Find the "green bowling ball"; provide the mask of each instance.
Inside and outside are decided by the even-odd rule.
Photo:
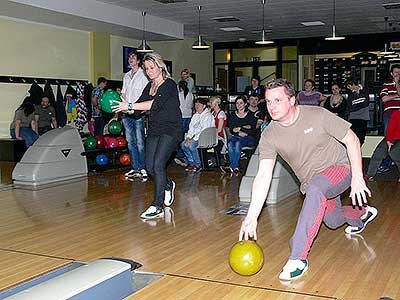
[[[97,139],[95,137],[91,136],[87,137],[84,143],[87,150],[91,150],[96,149],[97,145]]]
[[[119,135],[121,133],[122,129],[122,124],[119,122],[115,120],[114,120],[109,123],[108,128],[109,133],[113,135]]]
[[[100,106],[103,111],[107,113],[112,113],[112,107],[119,104],[117,103],[121,101],[120,95],[115,91],[113,90],[109,90],[105,92],[104,92],[100,100]]]

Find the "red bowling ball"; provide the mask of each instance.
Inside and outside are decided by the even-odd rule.
[[[107,140],[107,144],[106,148],[115,148],[119,147],[119,144],[117,138],[113,137],[109,137],[108,141],[107,139],[106,142]]]
[[[101,149],[106,147],[106,142],[103,136],[96,136],[97,144],[97,149]]]

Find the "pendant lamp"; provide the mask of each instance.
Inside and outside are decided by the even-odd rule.
[[[142,53],[146,53],[155,52],[151,48],[147,43],[146,39],[145,38],[145,19],[146,13],[144,10],[142,13],[143,27],[142,34],[143,32],[142,39],[141,43],[137,50],[137,52]]]
[[[333,0],[333,15],[332,32],[332,36],[324,38],[326,39],[324,40],[333,41],[342,40],[346,38],[342,36],[337,36],[336,33],[336,0]]]
[[[261,40],[254,42],[259,45],[264,45],[273,44],[274,42],[274,41],[266,39],[265,24],[265,20],[264,16],[265,12],[265,4],[266,0],[262,0],[262,5],[263,5],[262,9],[263,15],[262,17],[263,21],[262,30],[262,36]]]
[[[205,50],[210,48],[210,47],[205,41],[202,37],[201,34],[201,29],[200,14],[202,7],[200,6],[198,6],[198,26],[199,32],[198,36],[197,41],[194,42],[192,46],[192,49],[197,50]]]

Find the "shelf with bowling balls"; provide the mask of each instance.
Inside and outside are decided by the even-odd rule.
[[[108,130],[109,134],[102,136],[89,136],[84,140],[85,152],[81,153],[87,157],[88,167],[89,172],[102,171],[109,169],[121,168],[130,166],[130,158],[127,147],[127,142],[125,137],[121,135],[122,133],[122,124],[114,119],[108,125]]]

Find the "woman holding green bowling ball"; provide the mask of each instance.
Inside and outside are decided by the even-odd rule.
[[[139,114],[143,111],[150,111],[148,135],[146,142],[146,165],[148,171],[154,180],[154,198],[150,207],[140,215],[142,219],[151,219],[163,216],[164,212],[163,208],[163,204],[168,206],[172,204],[174,197],[175,182],[167,177],[167,163],[170,157],[176,149],[183,136],[182,125],[182,118],[176,83],[172,79],[161,56],[156,53],[150,53],[145,55],[143,62],[143,66],[147,76],[150,81],[147,85],[138,101],[133,104],[123,101],[113,107],[113,112],[119,112]]]

